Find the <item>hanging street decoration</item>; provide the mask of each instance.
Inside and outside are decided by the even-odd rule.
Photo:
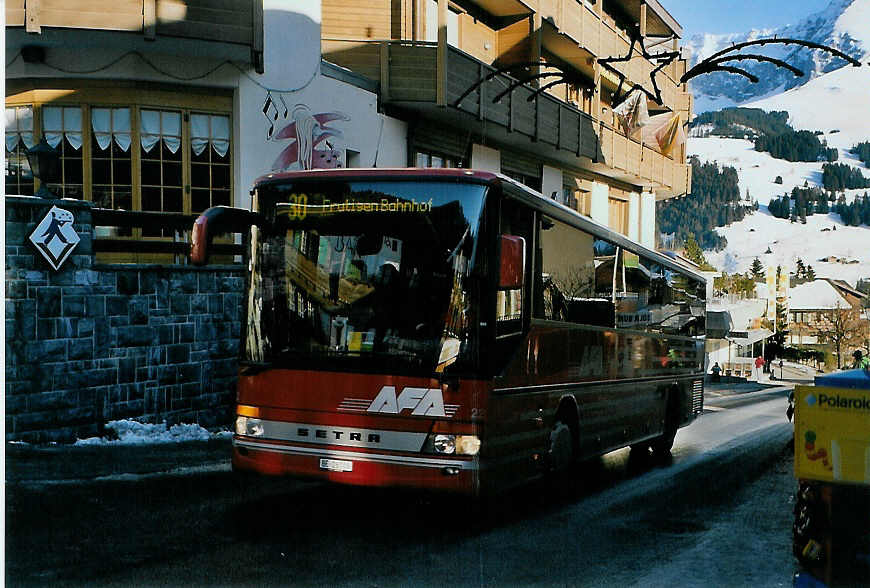
[[[613,97],[613,103],[618,108],[634,93],[640,92],[660,107],[665,107],[657,79],[658,73],[681,56],[680,51],[667,51],[651,53],[646,46],[646,39],[636,31],[631,36],[631,42],[627,55],[597,58],[597,63],[620,81]],[[758,77],[735,65],[734,62],[747,61],[765,62],[790,71],[797,77],[805,75],[803,71],[783,60],[756,53],[739,53],[744,48],[771,44],[776,45],[794,45],[827,52],[846,61],[856,67],[862,66],[859,61],[834,48],[814,42],[788,38],[778,38],[774,36],[735,44],[714,54],[699,62],[685,73],[677,83],[682,84],[698,76],[721,71],[744,76],[754,83],[758,83]],[[565,70],[555,63],[540,60],[514,63],[497,68],[468,87],[452,105],[458,108],[463,100],[481,86],[502,74],[518,76],[492,98],[492,103],[498,103],[516,88],[535,80],[548,80],[527,97],[528,102],[536,99],[538,95],[555,86],[562,84],[589,85],[579,74]],[[638,83],[631,83],[615,64],[629,62],[639,55],[656,65],[649,73],[650,89]],[[536,68],[548,68],[547,72],[536,72]]]
[[[81,239],[73,228],[74,217],[72,213],[54,205],[37,226],[29,238],[55,271],[59,270]]]

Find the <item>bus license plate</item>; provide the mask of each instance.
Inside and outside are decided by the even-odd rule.
[[[319,464],[320,468],[325,470],[339,472],[351,472],[353,469],[353,462],[346,460],[340,460],[321,458]]]

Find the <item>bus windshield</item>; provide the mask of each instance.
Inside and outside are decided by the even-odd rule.
[[[267,222],[251,229],[250,287],[247,305],[244,359],[254,363],[293,368],[431,373],[472,355],[473,338],[470,326],[473,306],[469,286],[486,186],[479,184],[450,181],[340,180],[261,185],[256,195],[258,208]]]

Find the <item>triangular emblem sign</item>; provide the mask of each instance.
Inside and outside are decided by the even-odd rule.
[[[55,271],[59,270],[81,239],[73,228],[74,217],[72,213],[54,205],[38,225],[30,236],[30,240]]]

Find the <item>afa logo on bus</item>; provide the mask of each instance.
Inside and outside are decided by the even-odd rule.
[[[411,410],[411,415],[422,416],[447,417],[441,389],[434,388],[405,387],[397,396],[395,386],[383,386],[379,393],[368,407],[367,413],[399,414],[405,410]]]

